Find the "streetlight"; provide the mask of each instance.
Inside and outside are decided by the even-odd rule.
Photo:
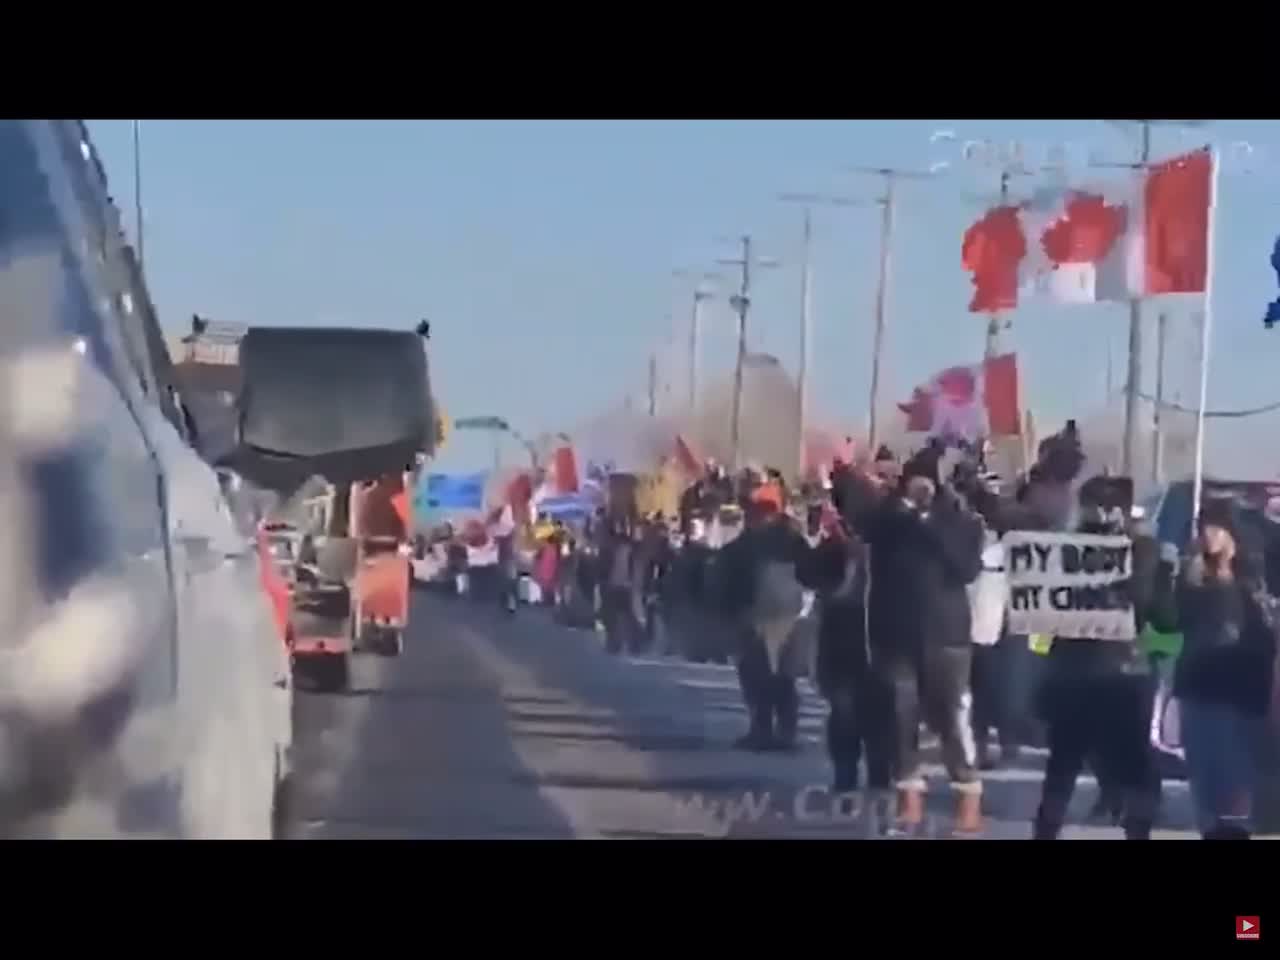
[[[700,384],[701,327],[703,318],[702,305],[715,296],[715,290],[707,288],[707,284],[717,285],[725,279],[719,274],[711,271],[698,273],[694,271],[681,269],[673,271],[673,276],[682,279],[694,279],[688,341],[688,405],[690,418],[696,418],[699,404],[698,399]]]

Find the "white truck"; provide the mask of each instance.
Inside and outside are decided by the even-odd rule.
[[[276,834],[292,739],[289,664],[262,587],[256,543],[231,511],[215,471],[197,455],[158,324],[86,129],[81,122],[0,120],[0,426],[0,766],[0,836],[98,838],[268,838]]]

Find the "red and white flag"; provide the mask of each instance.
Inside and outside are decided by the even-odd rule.
[[[966,231],[962,245],[962,264],[972,275],[974,287],[971,312],[992,312],[1015,308],[1022,299],[1041,297],[1068,304],[1120,301],[1160,294],[1204,292],[1207,277],[1212,156],[1205,148],[1152,167],[1135,183],[1072,189],[1044,189],[1021,205],[994,207]]]
[[[1208,278],[1213,169],[1214,157],[1207,148],[1178,157],[1154,167],[1145,179],[1144,196],[1143,292],[1148,295],[1176,293],[1205,293]]]
[[[532,501],[535,505],[546,499],[579,492],[580,486],[576,457],[573,447],[566,444],[559,447],[555,450],[545,471],[542,481],[532,495]]]
[[[1021,429],[1018,372],[1015,354],[1005,354],[976,365],[951,367],[934,376],[928,383],[916,389],[910,402],[899,405],[907,416],[907,431],[974,442],[984,437],[1020,435]]]
[[[558,448],[553,455],[551,467],[550,478],[556,494],[561,495],[579,492],[579,478],[575,452],[571,446],[565,445]]]

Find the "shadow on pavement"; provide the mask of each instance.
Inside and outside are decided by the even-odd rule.
[[[299,694],[295,703],[296,761],[288,836],[300,838],[414,838],[569,837],[574,834],[567,820],[541,795],[509,737],[502,678],[494,675],[477,649],[485,640],[467,626],[458,604],[415,594],[409,633],[402,656],[392,659],[361,655],[353,661],[353,690],[346,694],[323,695]],[[520,698],[527,705],[545,702],[533,692]]]
[[[746,728],[745,713],[732,670],[665,660],[608,656],[594,634],[558,626],[540,611],[522,611],[514,620],[476,610],[505,656],[531,671],[540,687],[563,690],[576,701],[574,710],[509,710],[516,742],[528,744],[544,741],[536,781],[545,788],[580,792],[605,805],[614,790],[664,794],[676,820],[692,805],[724,823],[717,835],[862,836],[866,826],[852,824],[847,799],[832,795],[828,789],[829,772],[821,739],[826,707],[810,691],[803,700],[801,726],[805,747],[800,756],[734,752],[731,741]],[[986,773],[984,805],[989,838],[1028,838],[1040,795],[1045,752],[1027,749],[1014,765]],[[923,836],[948,836],[953,818],[953,802],[935,745],[926,741],[926,756],[930,763],[929,822]],[[1094,779],[1081,777],[1073,800],[1070,835],[1119,839],[1119,828],[1084,823],[1098,795]],[[1159,830],[1190,830],[1193,820],[1185,783],[1166,782]],[[635,823],[616,824],[608,811],[601,814],[606,836],[651,836],[685,832],[663,827],[663,816],[648,804]],[[625,775],[610,772],[610,747],[632,753]]]

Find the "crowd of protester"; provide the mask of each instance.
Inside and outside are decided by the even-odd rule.
[[[983,830],[982,772],[1016,761],[1028,744],[1048,748],[1040,802],[1030,834],[1040,840],[1060,837],[1079,776],[1088,768],[1097,776],[1101,794],[1093,815],[1114,822],[1128,839],[1149,839],[1160,811],[1163,762],[1150,733],[1158,686],[1170,666],[1137,642],[1013,635],[1007,628],[1002,536],[1011,531],[1066,531],[1127,536],[1132,542],[1132,574],[1127,583],[1138,637],[1148,630],[1183,634],[1184,646],[1172,674],[1172,694],[1179,702],[1186,769],[1204,838],[1248,838],[1266,716],[1273,711],[1276,646],[1275,583],[1265,576],[1277,539],[1258,538],[1229,500],[1207,500],[1186,550],[1162,546],[1132,506],[1132,483],[1104,475],[1079,482],[1085,459],[1074,423],[1044,443],[1028,475],[1008,484],[986,471],[980,451],[933,443],[901,462],[883,447],[869,463],[836,463],[822,482],[790,490],[777,470],[745,470],[735,477],[714,463],[683,492],[678,517],[638,517],[628,510],[603,510],[575,527],[543,519],[534,574],[540,599],[555,606],[566,623],[602,630],[605,648],[613,654],[677,654],[698,662],[734,662],[750,723],[736,746],[753,752],[798,750],[799,678],[809,676],[829,705],[826,740],[836,792],[866,790],[899,831],[912,831],[924,820],[926,792],[921,731],[935,735],[953,796],[956,832]],[[510,560],[497,582],[515,582]]]

